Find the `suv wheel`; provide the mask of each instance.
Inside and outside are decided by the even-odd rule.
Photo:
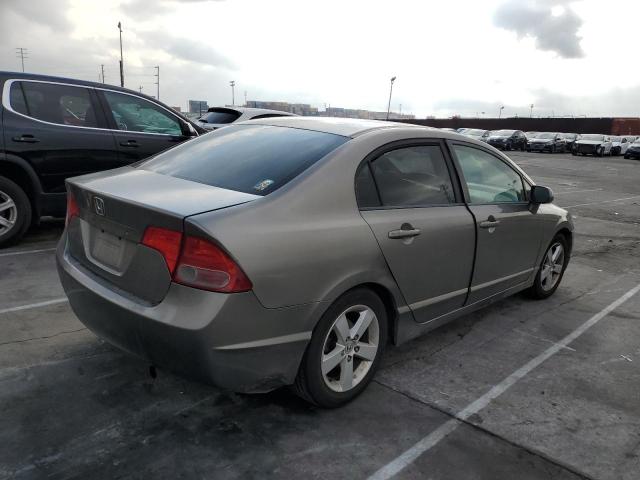
[[[375,293],[367,289],[355,289],[340,297],[324,314],[315,329],[301,365],[294,386],[295,392],[307,401],[322,407],[331,408],[339,406],[353,399],[365,389],[378,367],[387,340],[387,319],[386,310],[382,301]]]
[[[24,191],[16,184],[12,181],[4,177],[0,177],[0,247],[5,247],[19,240],[24,234],[30,226],[32,217],[32,211],[30,202]]]

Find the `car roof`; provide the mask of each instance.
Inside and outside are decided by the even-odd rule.
[[[312,130],[349,137],[353,137],[372,130],[392,128],[416,128],[435,131],[434,136],[442,132],[428,127],[389,121],[327,117],[315,117],[289,116],[287,117],[276,117],[263,119],[251,120],[243,123],[260,124]]]
[[[271,114],[275,114],[285,116],[296,116],[296,114],[288,112],[278,110],[257,108],[250,107],[232,106],[215,106],[209,108],[206,112],[225,111],[234,111],[238,112],[242,114],[252,115]]]

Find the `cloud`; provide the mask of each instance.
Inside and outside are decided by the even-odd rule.
[[[583,58],[584,52],[580,43],[581,38],[578,33],[583,23],[582,19],[571,9],[569,0],[508,0],[497,9],[494,15],[494,23],[497,27],[516,32],[519,37],[529,36],[535,39],[537,49],[554,52],[564,58]]]
[[[147,48],[154,48],[155,45],[160,46],[163,51],[177,59],[184,61],[192,62],[207,66],[232,69],[235,67],[232,61],[204,42],[199,39],[194,40],[186,38],[177,37],[169,35],[166,31],[155,30],[144,32],[136,32],[136,34]]]

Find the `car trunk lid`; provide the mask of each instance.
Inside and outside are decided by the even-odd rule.
[[[126,167],[117,170],[89,175],[68,180],[68,189],[75,198],[79,211],[78,218],[73,218],[68,226],[69,250],[74,259],[118,292],[150,304],[157,304],[163,299],[171,283],[171,275],[164,256],[157,250],[141,243],[147,227],[157,227],[182,233],[184,219],[188,216],[238,205],[261,197],[253,195],[210,186],[149,171]]]

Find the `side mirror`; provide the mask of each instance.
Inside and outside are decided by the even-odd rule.
[[[538,185],[534,185],[531,189],[530,194],[530,199],[531,203],[536,204],[545,204],[553,202],[554,198],[553,192],[550,188],[543,186]]]
[[[191,137],[195,137],[199,135],[191,123],[185,121],[184,125],[184,129],[186,129],[185,135]]]

